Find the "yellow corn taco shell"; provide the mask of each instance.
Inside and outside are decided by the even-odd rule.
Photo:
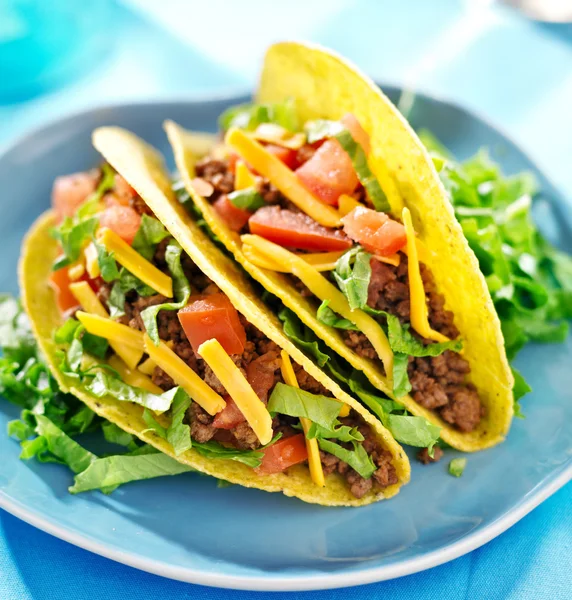
[[[432,271],[438,289],[446,298],[446,307],[454,312],[456,325],[464,342],[463,355],[471,365],[471,380],[478,389],[487,413],[478,428],[469,433],[461,432],[407,396],[399,399],[411,413],[424,417],[442,427],[441,437],[450,445],[463,451],[477,451],[501,442],[509,429],[513,414],[513,378],[506,356],[500,323],[476,258],[465,239],[432,161],[415,133],[393,105],[372,81],[337,55],[318,47],[286,42],[272,46],[266,56],[257,97],[258,102],[280,102],[293,97],[301,123],[316,118],[337,120],[347,113],[353,113],[370,137],[371,151],[367,161],[388,198],[394,216],[400,218],[404,205],[411,211],[414,227],[428,254],[424,259]],[[194,172],[193,134],[184,130],[172,122],[166,122],[165,128],[173,148],[177,166],[194,201],[212,230],[250,275],[267,290],[278,297],[334,351],[367,376],[371,383],[391,397],[392,390],[382,370],[372,361],[360,357],[346,346],[339,331],[318,321],[315,306],[300,294],[283,275],[263,269],[249,262],[242,250],[239,236],[228,228],[209,203],[194,191],[191,182]]]
[[[326,487],[318,487],[312,482],[308,467],[298,465],[289,469],[288,473],[260,476],[247,466],[230,460],[208,459],[191,449],[176,457],[171,444],[151,432],[142,417],[143,408],[135,404],[118,401],[110,397],[96,398],[74,380],[59,371],[53,332],[63,322],[47,280],[59,248],[48,232],[54,225],[54,215],[49,211],[39,218],[24,241],[19,273],[23,305],[30,318],[35,335],[50,367],[61,388],[74,394],[99,415],[179,461],[207,474],[240,485],[272,492],[280,492],[315,504],[360,506],[395,495],[410,476],[409,461],[403,450],[388,432],[355,401],[326,376],[285,337],[278,322],[258,299],[245,277],[198,228],[186,214],[171,192],[169,179],[158,154],[131,134],[117,128],[106,128],[94,132],[94,143],[109,162],[147,202],[153,211],[199,267],[215,282],[244,316],[280,346],[311,375],[332,391],[335,397],[357,411],[372,428],[381,444],[392,454],[399,483],[357,499],[350,492],[345,482],[335,474],[326,477]]]

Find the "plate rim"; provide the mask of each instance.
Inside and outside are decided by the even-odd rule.
[[[311,575],[275,576],[270,574],[256,575],[233,575],[216,573],[184,566],[173,566],[151,558],[142,557],[134,552],[119,549],[65,526],[12,498],[0,489],[0,508],[36,528],[85,550],[148,573],[183,582],[213,587],[250,591],[302,591],[334,589],[385,581],[420,572],[456,559],[487,543],[514,525],[540,504],[572,480],[572,456],[511,508],[483,528],[479,528],[454,542],[416,557],[394,563],[343,573],[323,573]],[[251,95],[252,89],[244,86],[225,91],[149,100],[105,103],[82,108],[31,128],[0,146],[0,161],[35,136],[48,133],[52,129],[101,111],[166,107],[183,103],[190,105],[231,100]],[[530,156],[527,151],[502,129],[472,109],[466,108],[456,102],[418,89],[414,94],[450,107],[480,121],[512,143],[527,160],[539,171],[554,190],[559,191],[552,181]],[[380,85],[381,89],[404,90],[403,86],[390,82]],[[569,204],[562,193],[567,208]]]
[[[539,505],[572,480],[572,464],[565,464],[554,475],[540,484],[511,509],[482,529],[478,529],[453,543],[420,556],[392,564],[369,568],[353,572],[288,577],[231,575],[172,565],[150,558],[143,558],[135,553],[117,549],[60,525],[13,500],[0,490],[0,508],[36,528],[83,549],[133,568],[173,580],[210,587],[250,591],[312,591],[350,587],[394,579],[426,570],[454,560],[482,546],[504,532],[523,518]]]

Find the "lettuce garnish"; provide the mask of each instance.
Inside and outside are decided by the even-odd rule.
[[[299,123],[295,104],[292,98],[290,98],[281,103],[255,104],[245,104],[231,107],[222,113],[219,119],[219,126],[222,131],[226,131],[232,127],[249,130],[254,130],[259,125],[263,123],[273,123],[293,132],[299,131]]]

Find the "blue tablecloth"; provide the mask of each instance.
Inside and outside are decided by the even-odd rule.
[[[264,47],[277,39],[309,39],[337,49],[379,80],[402,84],[457,101],[480,113],[511,135],[534,159],[570,200],[572,189],[572,26],[532,24],[514,13],[482,1],[460,3],[453,0],[364,1],[342,0],[291,0],[280,8],[277,2],[254,0],[232,3],[173,0],[126,0],[123,6],[117,6],[108,24],[113,43],[100,63],[60,89],[28,101],[0,107],[0,145],[5,144],[36,125],[80,108],[120,100],[200,95],[253,87]],[[320,598],[471,598],[555,600],[572,597],[572,486],[567,486],[500,538],[462,558],[432,570],[393,581],[347,590],[313,593]],[[103,559],[44,534],[0,511],[0,598],[7,600],[160,598],[164,600],[191,598],[260,598],[261,594],[210,589],[164,580]]]

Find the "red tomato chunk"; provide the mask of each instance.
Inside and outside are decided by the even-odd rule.
[[[390,256],[405,247],[407,240],[404,226],[400,223],[391,219],[387,214],[364,207],[358,207],[342,218],[345,233],[356,242],[360,244],[368,251],[382,256]]]
[[[66,217],[72,217],[79,207],[96,188],[97,184],[98,176],[97,172],[83,172],[59,177],[54,181],[52,193],[52,207],[56,214],[58,222],[62,220]]]
[[[272,154],[273,154],[283,162],[287,166],[291,169],[295,167],[297,162],[297,151],[295,150],[272,144],[266,144],[265,149]]]
[[[69,289],[70,281],[68,273],[68,266],[51,272],[49,279],[49,284],[55,292],[57,305],[62,314],[71,309],[79,306],[78,302]]]
[[[178,318],[193,349],[197,353],[200,345],[210,339],[217,339],[225,351],[230,355],[242,353],[246,342],[246,333],[241,323],[237,312],[227,297],[221,293],[192,296],[187,306],[178,311]]]
[[[101,213],[100,220],[100,226],[109,228],[122,238],[128,245],[132,243],[139,228],[141,223],[141,217],[133,208],[116,203],[109,206]]]
[[[349,156],[336,139],[329,139],[318,148],[311,158],[295,171],[300,181],[313,195],[326,204],[337,206],[340,195],[345,194],[351,195],[358,185],[358,179]]]
[[[241,423],[245,421],[245,418],[238,407],[230,396],[225,396],[226,406],[221,412],[217,413],[213,421],[213,426],[217,428],[229,430],[235,428]]]
[[[328,228],[319,224],[303,213],[298,213],[275,206],[260,208],[249,220],[250,232],[265,238],[283,247],[317,251],[333,251],[349,249],[352,245],[351,241],[342,231]]]
[[[246,225],[252,213],[246,210],[237,207],[228,199],[227,195],[222,195],[213,203],[213,207],[218,214],[225,222],[231,230],[238,232]]]
[[[255,471],[261,475],[266,475],[281,472],[293,465],[303,462],[308,458],[304,433],[300,433],[285,439],[281,439],[264,450],[264,457],[262,463]]]

